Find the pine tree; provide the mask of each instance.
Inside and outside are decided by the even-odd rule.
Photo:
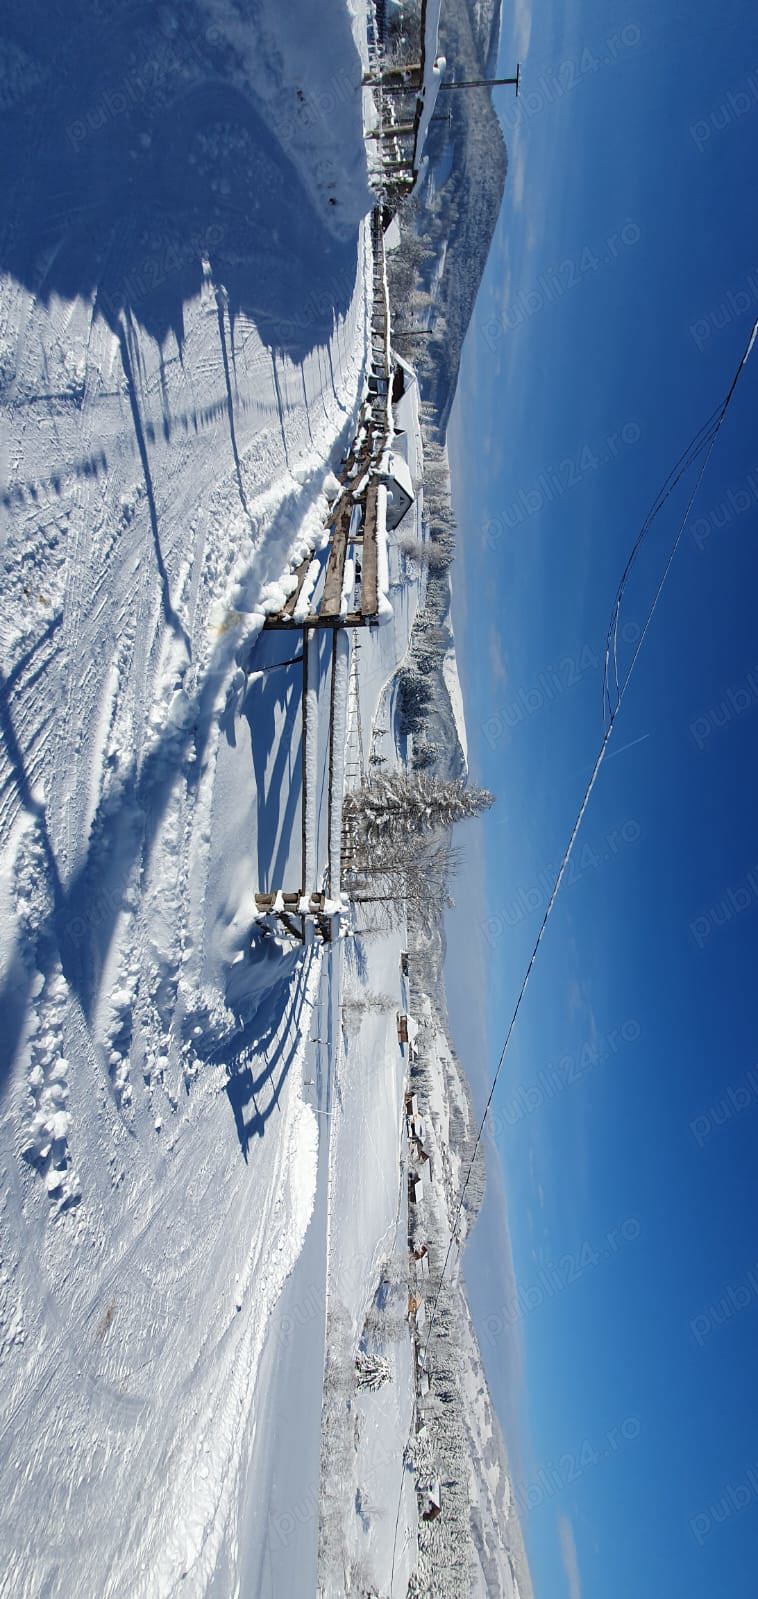
[[[379,773],[345,798],[345,822],[355,821],[367,841],[386,836],[400,838],[451,828],[453,823],[466,817],[479,815],[493,804],[494,797],[488,790],[468,785],[461,779],[443,779],[420,772]]]

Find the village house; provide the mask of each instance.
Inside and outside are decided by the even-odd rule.
[[[423,1397],[428,1396],[430,1389],[430,1383],[426,1353],[419,1342],[416,1346],[416,1387],[417,1395]]]
[[[393,450],[387,452],[387,457],[382,467],[380,479],[387,488],[386,526],[391,531],[396,529],[415,500],[415,495],[409,467],[401,455]]]
[[[430,1182],[434,1182],[434,1168],[431,1154],[424,1144],[414,1137],[409,1143],[409,1152],[417,1168],[424,1168]]]
[[[413,1114],[406,1117],[406,1125],[409,1140],[414,1140],[419,1143],[423,1143],[424,1137],[424,1120],[419,1114]]]
[[[424,1243],[413,1247],[412,1256],[418,1275],[429,1277],[430,1269],[428,1250],[428,1246]]]
[[[441,1490],[439,1479],[433,1479],[424,1493],[422,1497],[424,1507],[422,1511],[422,1520],[427,1521],[436,1520],[441,1514],[442,1509]]]
[[[401,1048],[405,1045],[409,1045],[409,1051],[413,1050],[412,1059],[417,1058],[415,1051],[416,1042],[418,1034],[418,1022],[407,1012],[397,1012],[397,1020],[398,1038]]]
[[[416,1331],[420,1332],[426,1322],[425,1302],[421,1296],[416,1294],[410,1293],[408,1303],[408,1310],[409,1318],[415,1327]]]

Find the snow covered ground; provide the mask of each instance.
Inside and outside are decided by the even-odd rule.
[[[296,634],[261,630],[292,589],[291,569],[320,541],[332,474],[354,433],[368,371],[372,278],[362,117],[374,114],[359,80],[367,58],[363,0],[302,0],[196,0],[126,11],[113,0],[83,0],[71,15],[36,0],[8,0],[0,56],[9,195],[0,234],[0,546],[5,600],[0,649],[0,1599],[76,1594],[89,1599],[357,1594],[363,1586],[403,1595],[419,1552],[416,1482],[406,1450],[415,1428],[413,1358],[407,1311],[408,1211],[402,1105],[409,1063],[398,1042],[396,1012],[407,1004],[398,927],[324,951],[275,937],[256,920],[254,893],[301,886],[302,646]],[[336,692],[331,691],[332,634],[310,637],[305,886],[339,858],[339,817],[328,812],[330,783],[353,782],[371,765],[403,759],[394,724],[394,684],[423,594],[422,570],[389,536],[386,625],[337,644]],[[507,1506],[472,1332],[469,1357],[470,1450],[490,1568],[492,1523]],[[355,1391],[355,1353],[387,1357],[393,1381],[377,1391]],[[422,464],[416,392],[398,445],[419,488]],[[441,1073],[432,1110],[444,1145],[455,1077]],[[444,676],[458,737],[466,745],[453,643]],[[400,531],[421,539],[421,497]],[[425,1018],[439,1067],[446,1043]],[[330,775],[329,708],[337,735]]]
[[[299,883],[300,675],[290,637],[259,635],[265,606],[282,598],[281,575],[319,533],[325,474],[347,443],[364,386],[369,292],[358,48],[362,17],[328,0],[315,30],[306,0],[199,3],[135,13],[91,0],[71,18],[30,0],[6,10],[13,83],[4,100],[11,178],[0,246],[0,367],[2,374],[2,550],[0,868],[2,1054],[0,1077],[0,1595],[185,1595],[233,1591],[240,1562],[259,1558],[242,1490],[253,1418],[265,1418],[265,1330],[304,1240],[317,1193],[318,1137],[310,1024],[325,1002],[321,956],[262,940],[253,927],[255,889]],[[317,857],[326,860],[325,742],[317,748]],[[318,693],[327,685],[326,649],[319,654]],[[255,1481],[265,1496],[273,1451]]]
[[[407,1324],[407,1195],[400,1164],[407,1057],[398,1043],[397,1014],[406,1007],[407,990],[400,969],[403,928],[383,929],[359,938],[345,949],[340,1029],[334,1040],[329,1127],[329,1225],[326,1280],[328,1353],[322,1425],[322,1462],[318,1593],[328,1599],[372,1589],[405,1593],[414,1558],[417,1510],[413,1479],[404,1474],[403,1457],[413,1414],[412,1360]],[[405,652],[419,602],[420,580],[399,582],[403,559],[395,544],[390,548],[392,620],[360,643],[347,751],[348,772],[357,780],[374,756],[386,761],[395,754],[387,688]],[[380,1349],[391,1361],[392,1383],[377,1393],[355,1393],[355,1357],[360,1347],[371,1351],[371,1313],[392,1293],[394,1337]],[[420,531],[419,507],[408,512],[408,521]]]

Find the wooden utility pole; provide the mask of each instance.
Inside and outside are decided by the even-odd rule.
[[[309,643],[310,631],[307,625],[303,625],[302,716],[301,747],[301,880],[300,891],[303,896],[311,887],[306,880],[308,818],[307,809],[307,770],[308,748],[308,709],[307,705],[309,686]]]
[[[516,75],[511,77],[491,78],[443,82],[439,86],[440,92],[445,91],[483,87],[491,87],[509,85],[515,85],[516,95],[518,95],[520,79],[520,64],[517,64]]]
[[[411,123],[390,125],[368,131],[365,137],[378,140],[381,139],[406,136],[412,135],[415,131],[415,123]]]

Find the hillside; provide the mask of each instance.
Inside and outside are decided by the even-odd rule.
[[[431,328],[431,337],[403,339],[402,351],[417,366],[424,400],[428,403],[438,439],[444,439],[457,382],[462,346],[473,310],[501,204],[507,172],[507,151],[489,91],[478,90],[442,93],[437,114],[451,119],[432,122],[426,148],[428,171],[400,215],[401,245],[391,265],[391,286],[395,304],[402,308],[403,326]],[[443,7],[439,43],[454,79],[472,79],[492,70],[499,35],[500,5],[483,0],[472,9],[465,0],[451,0]]]

